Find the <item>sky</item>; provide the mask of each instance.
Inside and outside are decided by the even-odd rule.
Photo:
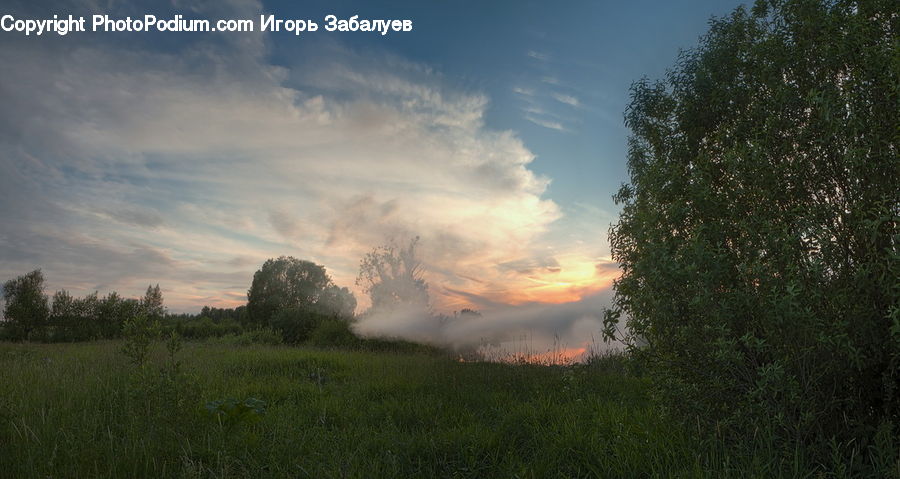
[[[0,260],[0,276],[5,280],[41,267],[50,292],[63,288],[77,295],[114,291],[136,298],[150,284],[160,284],[170,312],[197,312],[202,306],[233,307],[244,303],[254,273],[267,258],[289,255],[323,264],[337,284],[352,288],[365,308],[366,300],[354,283],[361,257],[378,245],[418,238],[435,311],[447,312],[469,307],[500,314],[498,323],[519,310],[532,326],[553,315],[549,305],[559,304],[569,327],[601,307],[619,270],[611,258],[606,234],[618,211],[611,197],[627,177],[625,112],[630,84],[642,77],[661,78],[680,50],[696,44],[710,17],[728,14],[739,1],[538,2],[533,1],[273,2],[252,0],[144,2],[73,0],[57,2],[5,2],[0,12],[22,18],[47,18],[55,14],[208,18],[257,18],[261,14],[321,21],[326,16],[413,20],[412,32],[372,32],[248,33],[81,33],[33,36],[0,31]]]

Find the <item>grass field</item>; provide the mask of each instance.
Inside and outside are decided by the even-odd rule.
[[[591,366],[551,367],[459,362],[441,355],[325,351],[276,346],[187,343],[175,357],[181,364],[175,367],[159,343],[144,368],[130,364],[120,352],[121,341],[72,344],[0,344],[0,477],[701,477],[803,475],[789,466],[766,463],[761,453],[736,461],[693,438],[691,433],[663,419],[650,404],[644,380],[626,375],[615,361],[600,361]]]

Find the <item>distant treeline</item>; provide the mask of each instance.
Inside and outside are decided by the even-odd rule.
[[[121,338],[125,333],[127,324],[135,318],[148,319],[157,333],[167,335],[173,332],[186,339],[220,338],[233,335],[240,342],[309,343],[322,346],[358,347],[362,344],[375,349],[395,348],[403,341],[358,338],[350,327],[356,319],[356,299],[349,289],[335,284],[323,266],[304,260],[284,256],[267,260],[254,275],[248,294],[248,304],[232,308],[203,307],[198,314],[167,313],[159,285],[150,285],[142,298],[124,298],[115,291],[101,297],[96,292],[83,297],[75,297],[65,290],[58,291],[51,297],[45,293],[44,277],[40,269],[7,281],[3,286],[4,321],[0,322],[0,340],[51,342],[69,342]],[[407,247],[385,246],[376,248],[363,259],[359,280],[369,295],[373,306],[366,313],[389,312],[397,308],[414,308],[429,316],[427,286],[421,276],[419,264],[415,257],[416,238]],[[459,317],[475,317],[477,312],[464,309]],[[402,349],[421,348],[411,344],[402,345]],[[433,316],[438,321],[449,319],[443,316]]]
[[[71,342],[121,338],[127,322],[136,317],[143,316],[154,322],[159,333],[168,334],[173,331],[187,339],[203,339],[268,330],[281,342],[297,343],[306,340],[317,327],[326,320],[341,321],[348,324],[344,329],[349,335],[349,324],[353,314],[341,314],[302,303],[278,305],[271,305],[275,300],[267,298],[270,307],[266,317],[251,317],[247,304],[233,308],[220,308],[204,306],[198,314],[183,313],[171,314],[166,311],[161,290],[158,284],[149,286],[142,298],[127,298],[114,291],[102,297],[96,292],[77,298],[64,289],[49,296],[45,293],[44,278],[42,270],[36,270],[3,283],[3,292],[5,303],[3,322],[0,322],[0,340],[48,342]],[[272,342],[271,338],[256,333],[247,337]]]
[[[65,290],[56,291],[51,300],[44,292],[44,277],[39,269],[3,283],[3,293],[5,301],[4,320],[0,329],[0,339],[20,341],[66,342],[116,338],[122,335],[124,324],[131,318],[142,315],[161,320],[165,314],[159,285],[149,286],[143,298],[125,298],[114,291],[101,298],[96,292],[81,298],[75,297]]]
[[[235,308],[219,308],[204,306],[198,314],[167,314],[165,325],[178,332],[180,336],[190,339],[200,339],[212,337],[220,337],[232,334],[240,334],[250,327],[246,304]]]

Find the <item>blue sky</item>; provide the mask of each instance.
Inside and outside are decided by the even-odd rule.
[[[624,158],[627,133],[623,120],[630,83],[642,77],[661,78],[682,48],[691,48],[706,29],[709,17],[726,15],[743,2],[716,0],[674,2],[645,0],[630,2],[593,1],[555,2],[528,1],[516,2],[423,2],[419,1],[391,2],[390,8],[371,2],[330,2],[314,6],[309,2],[264,2],[267,11],[288,17],[321,18],[330,13],[346,17],[359,13],[360,18],[413,18],[416,29],[411,33],[377,38],[363,33],[340,35],[339,41],[358,50],[385,49],[437,69],[458,87],[484,92],[491,98],[485,121],[489,128],[517,131],[537,157],[530,168],[554,179],[547,193],[561,204],[588,203],[612,211],[611,194],[626,177]],[[338,36],[310,36],[299,42],[287,34],[274,36],[273,62],[295,66],[315,56],[316,42],[336,40]],[[529,116],[540,122],[561,124],[566,130],[560,131],[528,121]],[[533,92],[533,97],[516,93],[516,89]],[[558,100],[577,99],[578,107]],[[543,110],[542,114],[528,113],[529,108]]]
[[[5,278],[43,267],[50,290],[67,289],[77,294],[115,290],[131,296],[158,282],[172,311],[197,311],[202,305],[233,306],[243,302],[253,273],[266,258],[287,254],[323,263],[338,283],[352,287],[360,257],[376,245],[420,236],[435,308],[442,310],[576,302],[607,292],[617,269],[611,262],[605,234],[617,211],[610,197],[626,178],[624,112],[630,84],[643,76],[660,79],[681,48],[694,46],[711,16],[728,14],[739,2],[713,1],[675,2],[333,2],[183,1],[102,5],[86,0],[34,4],[11,1],[4,12],[23,18],[43,18],[54,14],[169,15],[210,18],[258,18],[259,13],[320,20],[330,13],[343,17],[412,19],[413,32],[365,33],[316,32],[297,36],[286,33],[101,33],[32,37],[0,32],[0,60],[6,65],[0,83],[0,164],[6,174],[1,178],[0,274]]]

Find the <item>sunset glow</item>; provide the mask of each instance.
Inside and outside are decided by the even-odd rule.
[[[609,287],[614,277],[599,272],[595,261],[589,261],[574,259],[570,261],[561,261],[559,272],[547,272],[542,275],[527,278],[534,286],[525,286],[521,289],[524,299],[514,299],[510,302],[515,304],[529,301],[549,303],[559,303],[577,301],[588,295]]]
[[[485,348],[483,351],[485,357],[493,361],[512,364],[525,364],[551,366],[558,365],[569,365],[585,361],[590,350],[585,346],[569,348],[563,347],[555,347],[546,351],[540,352],[518,351],[514,345],[510,345],[506,347]],[[465,358],[459,358],[459,362],[465,362]]]
[[[528,364],[547,365],[560,365],[571,364],[585,359],[584,356],[588,348],[582,347],[580,348],[570,348],[554,351],[550,351],[525,355],[520,357],[520,360]]]

